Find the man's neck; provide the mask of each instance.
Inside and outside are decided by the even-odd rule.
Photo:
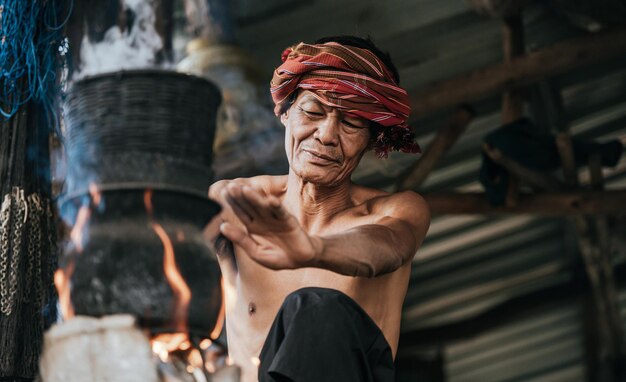
[[[287,190],[283,201],[288,210],[296,217],[302,226],[306,230],[310,232],[316,232],[323,228],[332,218],[338,212],[344,210],[352,205],[351,194],[351,181],[348,179],[339,184],[331,186],[322,186],[305,181],[294,173],[290,172],[287,179]]]

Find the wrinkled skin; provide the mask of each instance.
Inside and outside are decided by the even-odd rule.
[[[409,279],[412,259],[427,231],[430,220],[428,209],[423,199],[413,192],[391,193],[354,185],[349,178],[366,150],[370,138],[367,121],[345,115],[338,109],[324,105],[311,92],[302,91],[281,119],[286,129],[285,148],[290,167],[289,174],[284,176],[265,176],[216,182],[208,194],[225,208],[218,219],[214,219],[205,233],[212,242],[221,235],[232,242],[234,251],[223,245],[216,245],[227,288],[227,326],[230,357],[243,368],[243,381],[256,381],[256,365],[254,360],[259,354],[272,322],[285,297],[299,288],[311,286],[334,288],[353,298],[370,316],[383,332],[395,355],[399,334],[401,310]]]

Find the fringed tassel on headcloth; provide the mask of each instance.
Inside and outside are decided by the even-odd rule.
[[[279,113],[282,106],[297,89],[310,90],[319,101],[326,105],[338,108],[348,115],[364,119],[383,127],[377,137],[372,137],[374,149],[379,157],[386,157],[389,151],[400,151],[412,153],[422,152],[415,140],[414,133],[407,123],[410,113],[409,98],[406,91],[398,86],[391,73],[378,57],[369,50],[340,44],[335,42],[314,45],[301,43],[284,51],[282,56],[283,64],[276,69],[271,84],[271,92],[275,105],[275,114]]]

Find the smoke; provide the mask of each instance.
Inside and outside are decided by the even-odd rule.
[[[154,0],[123,0],[124,9],[133,13],[134,24],[124,31],[118,26],[114,26],[107,30],[102,41],[92,43],[86,34],[81,43],[81,67],[74,79],[78,79],[91,75],[128,69],[135,69],[151,67],[155,67],[157,54],[163,47],[163,42],[155,28],[155,21]]]
[[[209,10],[209,3],[205,0],[185,0],[184,3],[185,14],[188,22],[188,32],[190,32],[192,36],[199,36],[207,33],[203,29],[210,29]]]

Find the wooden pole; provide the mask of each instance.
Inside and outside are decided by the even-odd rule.
[[[525,50],[524,39],[524,31],[522,18],[520,14],[504,19],[502,25],[503,47],[503,56],[505,65],[509,65],[517,58],[522,56]],[[524,111],[524,101],[523,90],[518,87],[509,87],[504,91],[502,101],[502,123],[507,124],[516,120],[522,116]]]
[[[521,194],[517,204],[512,207],[494,207],[490,205],[484,193],[436,193],[423,195],[433,214],[479,214],[483,215],[500,214],[532,214],[558,216],[579,215],[602,215],[613,216],[626,215],[626,190],[608,191],[570,191],[553,193],[531,194]]]
[[[575,189],[579,184],[578,174],[575,162],[572,142],[568,133],[564,132],[561,132],[556,135],[556,144],[559,154],[566,184],[571,189]]]
[[[439,160],[454,144],[475,116],[475,111],[470,107],[465,105],[458,108],[448,121],[437,133],[434,139],[415,164],[408,168],[404,173],[400,175],[396,187],[397,190],[401,190],[416,189],[421,186]]]
[[[561,185],[556,179],[549,175],[536,171],[530,169],[511,159],[502,153],[499,149],[493,148],[486,144],[483,144],[483,151],[495,162],[507,170],[510,175],[522,180],[530,185],[545,191],[557,191],[561,189]]]
[[[597,252],[594,260],[596,271],[600,279],[597,287],[604,300],[603,309],[599,313],[605,317],[609,329],[610,341],[608,344],[611,348],[609,353],[614,357],[608,361],[614,364],[622,364],[626,359],[626,344],[623,325],[620,313],[620,307],[614,272],[610,242],[611,238],[609,223],[606,216],[598,216],[587,223],[594,225]],[[601,191],[604,187],[604,183],[601,158],[599,153],[593,153],[589,159],[589,168],[592,188]],[[616,380],[622,380],[626,375],[616,375]]]
[[[503,60],[505,65],[510,65],[514,60],[522,55],[525,49],[524,42],[524,36],[523,21],[520,12],[515,15],[503,19],[502,26],[503,54]],[[523,115],[524,109],[524,99],[521,87],[510,86],[505,89],[502,98],[502,110],[501,115],[502,123],[506,125],[515,121]],[[519,197],[520,177],[520,172],[527,173],[523,167],[518,165],[512,161],[508,161],[509,167],[519,171],[509,171],[509,175],[505,200],[505,206],[512,207],[517,204]],[[498,155],[500,159],[507,160],[502,155]],[[485,151],[489,154],[489,148]],[[530,177],[534,179],[537,177]]]
[[[591,289],[587,300],[592,302],[590,308],[588,301],[582,308],[587,309],[593,309],[595,314],[587,312],[586,337],[593,347],[588,354],[587,363],[589,370],[594,373],[589,379],[610,382],[623,380],[625,376],[619,368],[626,358],[623,326],[619,312],[619,301],[615,283],[613,266],[610,257],[610,235],[607,216],[588,216],[577,215],[572,218],[577,232],[577,239]],[[556,145],[560,155],[565,178],[568,185],[573,189],[578,186],[578,172],[576,167],[572,142],[568,132],[568,125],[565,119],[561,94],[557,89],[551,89],[545,101],[554,106],[551,110],[552,119],[563,122],[557,126],[560,131],[556,139]],[[602,192],[603,186],[602,165],[600,155],[596,153],[589,158],[589,167],[592,189],[596,192]],[[598,337],[592,341],[589,340],[591,336]]]
[[[427,86],[422,91],[414,92],[411,98],[412,112],[412,117],[419,117],[450,106],[471,102],[509,87],[527,86],[548,77],[563,73],[575,68],[604,60],[616,56],[626,54],[626,26],[561,42],[549,47],[519,56],[509,62],[487,67]]]

